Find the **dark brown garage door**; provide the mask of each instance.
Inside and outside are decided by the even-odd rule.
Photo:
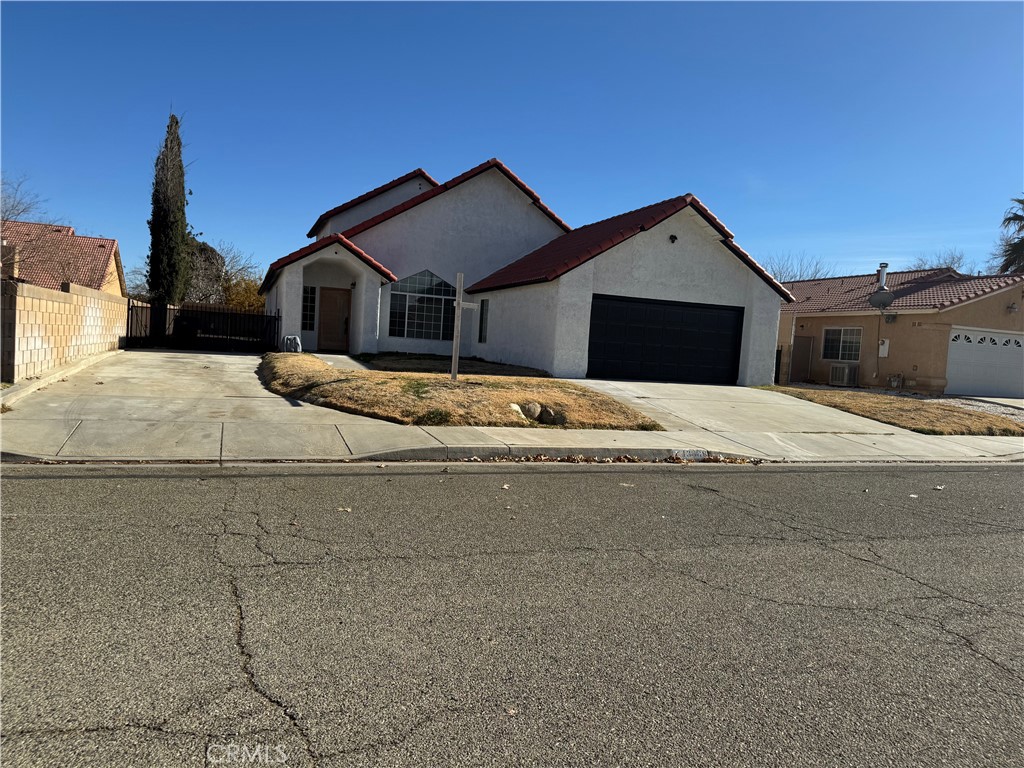
[[[591,314],[588,374],[590,378],[617,378],[732,385],[737,383],[744,308],[594,295]]]

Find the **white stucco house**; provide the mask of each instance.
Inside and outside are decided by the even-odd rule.
[[[282,314],[282,336],[300,336],[304,350],[370,353],[390,351],[450,354],[456,275],[464,272],[468,300],[479,306],[463,312],[461,355],[540,368],[560,377],[624,378],[743,385],[768,384],[773,379],[780,300],[792,301],[790,294],[733,241],[733,234],[693,195],[680,196],[573,230],[499,160],[492,159],[441,185],[420,168],[322,214],[307,234],[316,241],[272,263],[259,291],[266,296],[268,312]]]

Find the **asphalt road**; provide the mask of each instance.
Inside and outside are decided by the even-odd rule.
[[[408,466],[132,467],[4,466],[2,533],[2,760],[4,766],[322,765],[326,766],[1020,766],[1024,736],[1022,637],[1022,467],[867,467],[545,466],[455,464]]]

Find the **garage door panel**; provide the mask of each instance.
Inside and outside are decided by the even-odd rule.
[[[595,295],[592,302],[588,375],[592,377],[631,378],[699,383],[735,384],[737,379],[742,330],[743,308]]]
[[[1024,334],[995,331],[980,331],[955,327],[950,334],[948,349],[945,393],[998,397],[1024,397]]]

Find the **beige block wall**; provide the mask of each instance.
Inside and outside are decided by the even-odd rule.
[[[117,349],[122,346],[126,331],[128,299],[76,285],[66,285],[64,291],[55,291],[26,284],[4,281],[2,288],[2,369],[0,377],[4,382],[15,382],[41,374],[51,369],[94,354]]]
[[[934,394],[941,394],[945,389],[949,334],[953,326],[961,326],[1024,333],[1024,309],[1014,313],[1007,312],[1007,306],[1015,302],[1019,308],[1024,307],[1024,288],[1018,287],[944,311],[916,312],[896,312],[894,322],[886,324],[880,313],[857,315],[835,315],[823,314],[792,316],[795,336],[812,336],[811,381],[828,384],[829,372],[832,362],[821,358],[824,328],[861,327],[862,333],[859,378],[860,387],[887,387],[888,377],[897,374],[903,374],[904,388]],[[779,344],[783,349],[784,362],[791,355],[792,339],[785,334],[783,328],[787,324],[784,313],[780,327]],[[878,357],[879,338],[889,340],[889,357]],[[783,370],[788,378],[789,364],[785,363]]]

